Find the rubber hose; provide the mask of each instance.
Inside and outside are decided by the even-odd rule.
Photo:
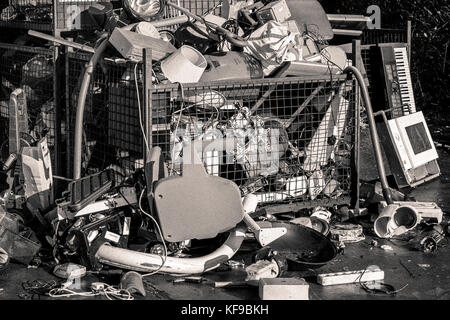
[[[366,108],[371,136],[373,146],[380,179],[382,186],[383,195],[388,205],[394,204],[392,193],[390,189],[387,181],[383,159],[377,130],[373,110],[372,105],[369,94],[368,89],[361,73],[357,68],[353,66],[348,66],[344,71],[344,73],[353,74],[356,78],[361,89],[364,104]]]

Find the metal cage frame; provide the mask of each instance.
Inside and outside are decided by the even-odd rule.
[[[296,77],[292,78],[225,81],[214,81],[210,83],[152,85],[145,94],[144,65],[128,63],[117,65],[104,58],[94,73],[90,86],[84,123],[83,174],[89,174],[112,166],[122,176],[127,176],[135,170],[143,167],[145,155],[145,117],[151,118],[152,134],[147,136],[150,145],[161,147],[168,162],[168,168],[171,174],[181,174],[181,167],[174,160],[174,149],[179,148],[172,135],[175,127],[187,130],[185,134],[195,137],[195,127],[213,120],[212,111],[220,100],[230,102],[229,107],[237,112],[236,119],[249,114],[262,123],[266,122],[283,132],[279,141],[284,140],[279,155],[282,169],[262,174],[271,165],[255,159],[253,163],[222,163],[227,156],[238,158],[236,149],[218,155],[214,150],[202,155],[206,170],[210,174],[223,176],[236,182],[241,188],[242,194],[255,191],[266,208],[272,207],[279,211],[292,211],[320,206],[349,205],[352,200],[354,182],[351,175],[354,165],[356,132],[359,128],[356,123],[356,84],[345,76]],[[67,93],[67,109],[66,122],[73,124],[74,104],[82,71],[90,55],[69,52],[66,59]],[[314,151],[310,151],[309,167],[296,164],[294,160],[306,156],[299,148],[307,149],[314,139],[332,147],[325,147],[327,156],[313,155]],[[67,162],[72,161],[73,145],[67,144]],[[183,105],[193,106],[188,115],[180,114]],[[67,141],[73,141],[74,128],[67,128]],[[204,92],[219,92],[219,95],[201,96]],[[247,146],[235,142],[234,148],[240,147],[247,150]],[[260,124],[262,132],[267,132],[267,128]],[[199,104],[209,105],[209,108],[200,108]],[[316,145],[310,149],[317,151],[321,149]],[[202,136],[202,145],[209,145]],[[140,115],[137,106],[142,106]],[[151,110],[150,115],[146,114],[145,110]],[[179,116],[174,118],[176,112]]]
[[[1,126],[0,135],[7,135],[9,126],[7,119],[9,118],[9,95],[15,89],[22,88],[26,94],[29,119],[30,131],[35,132],[37,135],[47,128],[47,134],[49,146],[51,152],[53,169],[55,173],[58,171],[58,161],[59,155],[58,148],[61,142],[61,133],[62,129],[59,117],[59,109],[58,96],[55,89],[56,66],[55,61],[54,51],[51,49],[36,47],[23,46],[5,43],[0,43],[0,74],[2,93],[0,115],[1,119],[5,122],[5,126]],[[2,153],[7,153],[4,149]],[[2,154],[3,159],[6,154]]]

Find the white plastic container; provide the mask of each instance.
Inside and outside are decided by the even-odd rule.
[[[207,66],[207,61],[201,53],[195,49],[189,46],[183,46],[161,62],[161,69],[165,76],[173,83],[179,82],[180,83],[195,83],[199,81]]]
[[[389,238],[396,234],[404,233],[415,228],[420,222],[420,217],[417,211],[413,207],[405,205],[399,205],[393,204],[385,207],[376,220],[374,224],[374,230],[377,235],[381,238]]]
[[[138,23],[135,28],[135,31],[140,34],[151,37],[159,39],[161,39],[161,37],[158,31],[151,23],[143,21],[143,22]]]

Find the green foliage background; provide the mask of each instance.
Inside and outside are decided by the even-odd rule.
[[[450,105],[450,78],[449,74],[450,63],[449,59],[450,43],[450,1],[446,0],[319,0],[327,13],[356,14],[363,14],[367,15],[366,10],[369,5],[377,5],[381,8],[382,22],[382,28],[396,28],[400,26],[405,26],[408,19],[412,21],[412,73],[416,98],[418,106],[430,116],[439,119],[445,118],[450,120],[450,112],[446,112]]]

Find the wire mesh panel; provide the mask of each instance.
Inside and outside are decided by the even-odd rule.
[[[134,79],[135,65],[130,63],[118,64],[103,61],[102,67],[96,69],[91,82],[87,99],[84,120],[84,144],[82,164],[82,170],[85,175],[113,166],[118,174],[122,176],[127,176],[136,170],[136,165],[142,157],[143,144],[141,131],[138,125],[138,95]],[[67,162],[72,164],[73,146],[73,138],[76,108],[80,86],[85,65],[90,55],[75,53],[68,53],[67,58],[67,103],[68,107],[67,120],[70,125],[67,132],[68,138]],[[142,101],[142,89],[138,83],[138,87],[140,91],[139,101]],[[68,171],[66,175],[71,176],[72,172]]]
[[[355,128],[354,121],[354,83],[343,78],[325,78],[293,78],[204,83],[184,85],[155,85],[151,91],[152,136],[149,145],[161,147],[169,174],[182,174],[182,170],[185,148],[192,148],[208,174],[223,177],[233,181],[240,187],[242,194],[255,193],[263,204],[302,202],[305,207],[350,203],[352,160]],[[102,66],[95,71],[86,106],[82,171],[84,175],[111,168],[115,169],[119,176],[128,176],[143,165],[143,151],[145,146],[142,83],[143,75],[142,66],[129,63],[119,64],[103,61]],[[72,110],[76,105],[79,83],[87,57],[75,54],[68,59],[70,91],[70,103]],[[72,119],[68,122],[73,124],[75,112],[71,111]]]
[[[37,30],[52,30],[53,8],[53,0],[10,0],[8,1],[3,1],[0,5],[1,14],[0,15],[0,26],[30,29]]]
[[[55,119],[55,111],[53,83],[54,72],[53,63],[53,51],[48,49],[29,47],[0,43],[0,75],[1,79],[0,96],[0,115],[1,127],[0,134],[2,146],[1,154],[3,161],[5,156],[8,156],[8,143],[4,136],[8,136],[9,120],[9,107],[8,105],[11,93],[17,89],[22,89],[26,96],[28,116],[29,121],[28,126],[29,132],[25,132],[35,139],[38,139],[47,133],[49,147],[51,151],[55,148],[55,138],[57,133]],[[54,152],[52,152],[52,160],[54,160]]]
[[[222,1],[218,0],[207,1],[199,0],[170,0],[170,2],[187,9],[193,13],[201,16],[205,15],[209,13],[214,14],[220,16],[222,8]],[[163,18],[169,18],[176,17],[180,16],[184,14],[178,10],[167,5],[163,13]],[[157,28],[160,30],[169,30],[173,32],[177,30],[180,25],[179,24],[175,25]]]
[[[373,66],[373,61],[371,49],[373,47],[370,45],[364,45],[362,46],[361,47],[361,57],[366,71],[368,82],[369,80],[369,86],[368,88],[370,96],[372,97],[373,93],[373,72],[374,72],[373,68],[377,66]]]
[[[185,8],[198,15],[202,15],[208,12],[210,12],[216,14],[220,14],[221,10],[218,6],[223,2],[220,0],[178,0],[179,4],[180,5]],[[171,0],[176,3],[177,1],[175,0]]]
[[[263,204],[300,201],[311,206],[342,201],[351,193],[351,160],[353,149],[354,125],[353,121],[354,95],[352,85],[344,81],[333,81],[321,79],[289,78],[278,80],[273,79],[178,86],[157,86],[152,93],[152,110],[159,110],[152,115],[153,123],[152,146],[161,146],[171,174],[181,174],[186,142],[193,145],[208,174],[220,176],[234,181],[241,189],[242,194],[255,193]]]

